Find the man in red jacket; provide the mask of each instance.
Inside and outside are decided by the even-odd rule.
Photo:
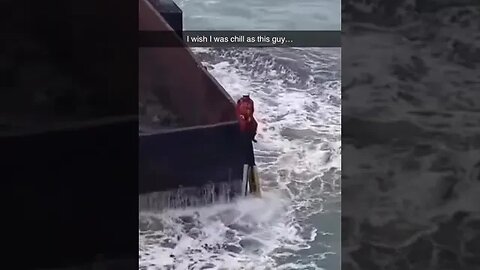
[[[239,121],[240,127],[241,132],[245,134],[251,141],[257,142],[255,139],[258,124],[253,116],[254,108],[254,103],[252,99],[247,95],[245,95],[237,101],[237,117]]]
[[[261,185],[259,181],[257,169],[255,163],[255,158],[254,158],[252,141],[256,142],[255,138],[258,124],[253,116],[254,110],[254,101],[247,95],[243,95],[237,102],[236,110],[240,128],[243,138],[242,140],[244,144],[245,150],[244,179],[242,185],[246,196],[249,192],[261,197]]]

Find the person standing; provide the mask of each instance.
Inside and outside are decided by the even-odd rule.
[[[244,95],[237,101],[237,105],[236,110],[240,128],[241,134],[242,132],[245,153],[244,178],[244,190],[246,195],[248,194],[247,189],[251,193],[261,196],[261,192],[257,169],[255,163],[253,151],[253,146],[252,141],[256,143],[257,142],[255,138],[256,137],[258,124],[253,115],[254,111],[254,103],[252,99],[248,95]]]

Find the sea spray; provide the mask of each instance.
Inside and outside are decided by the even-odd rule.
[[[200,187],[179,187],[181,188],[171,190],[139,195],[139,211],[161,211],[167,209],[174,209],[190,207],[198,207],[218,203],[226,203],[230,202],[241,193],[241,181],[233,181],[229,182],[210,183]]]

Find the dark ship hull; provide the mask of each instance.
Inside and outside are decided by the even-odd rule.
[[[243,174],[243,165],[249,160],[253,159],[253,148],[246,146],[236,119],[234,101],[185,46],[157,47],[140,47],[139,71],[140,75],[140,111],[139,186],[140,194],[163,191],[169,191],[181,188],[209,186],[214,194],[224,193],[228,198],[240,193]],[[178,25],[181,20],[181,11],[177,8],[176,14],[174,2],[141,0],[139,8],[140,31],[154,31],[159,35],[176,31],[170,25]],[[172,6],[162,7],[162,2]],[[202,189],[196,189],[202,197]],[[227,185],[228,191],[220,190]],[[167,16],[161,15],[168,12]]]

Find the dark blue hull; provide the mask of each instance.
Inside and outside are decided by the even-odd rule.
[[[243,164],[252,158],[253,152],[245,145],[245,141],[240,132],[237,123],[233,122],[214,126],[193,128],[158,134],[140,136],[139,161],[139,193],[146,193],[173,189],[181,187],[195,187],[203,186],[209,183],[219,183],[238,182],[242,180],[243,172]]]

